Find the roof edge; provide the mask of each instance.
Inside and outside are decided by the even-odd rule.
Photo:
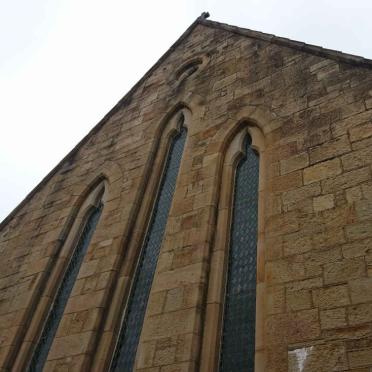
[[[357,66],[363,67],[372,68],[372,60],[359,56],[319,46],[282,37],[279,37],[275,35],[252,30],[209,20],[199,17],[197,22],[206,26],[220,29],[240,35],[275,44],[322,57]]]
[[[33,196],[53,177],[64,163],[70,159],[72,159],[79,150],[94,134],[98,132],[109,119],[114,114],[128,102],[141,84],[145,81],[174,50],[185,38],[189,36],[195,27],[199,24],[209,27],[213,27],[244,36],[271,43],[276,44],[312,54],[318,56],[362,67],[372,68],[372,60],[335,50],[325,48],[318,46],[273,35],[209,20],[201,14],[173,44],[143,76],[113,107],[77,144],[51,171],[47,174],[5,218],[0,224],[0,231],[4,228]]]
[[[80,149],[92,136],[98,132],[109,119],[113,115],[128,102],[139,87],[159,66],[176,48],[184,39],[190,35],[193,30],[200,21],[202,16],[199,16],[186,30],[141,78],[112,108],[75,146],[40,182],[29,192],[26,196],[0,223],[0,231],[4,228],[36,193],[40,191],[43,186],[55,175],[65,162],[73,158]]]

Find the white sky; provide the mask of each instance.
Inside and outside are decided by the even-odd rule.
[[[210,19],[298,40],[372,58],[372,0],[202,0],[135,0],[0,0],[0,222],[115,104],[142,76],[203,11],[208,11],[212,14]]]

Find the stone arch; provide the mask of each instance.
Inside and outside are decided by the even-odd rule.
[[[141,189],[137,194],[137,198],[134,202],[138,209],[132,212],[130,225],[122,243],[122,254],[115,279],[110,290],[111,295],[110,300],[106,305],[107,310],[100,326],[100,339],[96,345],[90,365],[92,371],[108,370],[114,352],[123,314],[125,309],[137,263],[138,258],[142,248],[153,206],[158,192],[159,182],[163,173],[171,140],[180,132],[181,123],[187,130],[193,114],[188,104],[180,100],[163,116],[155,130],[155,138],[149,153]],[[187,138],[185,146],[187,147]]]
[[[97,208],[100,202],[104,204],[108,186],[106,178],[101,175],[94,178],[90,185],[86,186],[80,196],[70,209],[70,213],[66,220],[58,237],[56,251],[54,255],[50,257],[44,270],[38,281],[38,287],[35,291],[25,318],[25,323],[24,332],[20,337],[20,348],[15,360],[12,370],[16,371],[21,370],[27,370],[28,364],[31,360],[33,352],[38,342],[48,316],[49,311],[55,299],[59,286],[59,282],[63,277],[71,256],[72,256],[86,220],[93,208]]]
[[[264,200],[265,180],[266,176],[264,172],[265,166],[265,137],[260,126],[252,119],[243,117],[222,133],[222,129],[216,136],[220,145],[218,150],[222,155],[220,171],[218,177],[219,181],[219,190],[216,201],[217,213],[215,224],[215,234],[210,257],[210,268],[208,278],[207,292],[205,308],[204,323],[200,365],[201,371],[212,372],[218,369],[219,347],[219,340],[222,324],[222,318],[224,298],[224,284],[226,279],[227,257],[228,252],[232,209],[232,199],[236,167],[243,155],[243,146],[245,137],[249,134],[252,140],[252,148],[259,153],[260,158],[259,163],[260,169],[258,191],[259,198],[258,203],[258,237],[257,244],[256,321],[256,350],[255,355],[256,365],[264,366],[265,360],[265,353],[263,339],[264,332],[265,286],[263,234],[264,230]]]

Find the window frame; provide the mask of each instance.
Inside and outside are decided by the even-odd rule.
[[[258,211],[257,250],[256,297],[256,314],[255,353],[255,371],[263,371],[265,366],[264,331],[265,290],[264,255],[264,217],[265,155],[265,147],[264,136],[257,126],[248,122],[244,121],[237,124],[237,129],[228,144],[224,154],[221,176],[221,186],[219,191],[217,215],[214,240],[210,257],[210,265],[204,319],[202,346],[200,361],[200,370],[207,372],[214,372],[219,370],[219,365],[225,298],[231,230],[233,203],[236,169],[244,154],[244,144],[247,134],[252,138],[251,148],[259,154]]]
[[[145,253],[145,249],[148,249],[147,240],[151,231],[155,218],[155,210],[157,207],[164,183],[170,161],[170,157],[173,147],[184,131],[185,139],[175,182],[174,187],[177,188],[177,179],[180,173],[181,166],[187,140],[187,126],[185,125],[185,118],[182,112],[177,116],[176,127],[170,133],[166,155],[164,160],[163,167],[158,183],[151,211],[148,217],[146,232],[143,237],[141,247],[135,265],[135,269],[132,276],[131,287],[127,294],[126,305],[123,311],[120,327],[118,331],[118,334],[109,367],[109,371],[113,371],[117,370],[117,364],[113,365],[114,361],[116,363],[117,356],[120,351],[118,347],[124,324],[127,319],[128,313],[128,308],[130,307],[139,274],[139,270],[141,269]],[[161,247],[164,241],[167,221],[166,223],[159,249],[158,260],[161,253]],[[140,335],[141,335],[145,321],[147,309],[147,305],[146,307],[140,331]],[[168,213],[167,222],[173,202],[174,192],[173,194],[170,201]],[[140,336],[135,353],[137,354],[140,344]],[[157,262],[155,263],[155,271],[152,279],[152,283],[155,277]],[[133,368],[135,368],[136,362],[136,354],[134,357]],[[151,283],[148,295],[150,296],[152,284]],[[148,296],[147,303],[148,304],[149,297]]]
[[[192,114],[191,110],[184,103],[180,103],[167,113],[156,129],[153,136],[154,142],[149,154],[149,159],[151,166],[148,173],[144,172],[144,177],[148,177],[144,190],[142,199],[139,205],[139,210],[135,217],[133,229],[130,234],[130,238],[127,245],[123,246],[123,261],[119,268],[118,274],[107,311],[97,348],[90,364],[93,371],[109,370],[113,359],[124,315],[126,311],[135,273],[137,269],[141,252],[148,229],[160,186],[160,180],[162,179],[171,144],[173,139],[180,131],[180,116],[182,115],[184,119],[182,124],[188,132]],[[137,362],[138,356],[141,352],[141,336],[140,338],[136,355],[135,366]],[[180,163],[179,176],[181,173],[185,156],[183,155]],[[187,150],[189,138],[189,133],[184,146],[184,155]],[[145,314],[144,323],[146,320],[146,312]],[[171,205],[170,213],[173,210]]]
[[[105,177],[99,175],[91,184],[80,197],[80,205],[73,208],[69,217],[63,226],[60,235],[60,247],[55,259],[51,258],[50,264],[46,271],[50,273],[45,286],[40,294],[40,298],[32,314],[28,329],[22,343],[16,359],[13,366],[13,370],[29,370],[33,355],[37,347],[60,287],[61,280],[65,274],[84,228],[93,208],[98,208],[99,204],[103,203],[101,214],[95,230],[97,230],[104,217],[104,207],[108,193],[108,182]],[[92,245],[93,240],[90,240],[87,252]],[[55,335],[48,353],[52,349],[55,337]],[[78,280],[78,276],[75,281]]]

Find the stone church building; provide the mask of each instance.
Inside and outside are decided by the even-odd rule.
[[[146,74],[0,225],[0,371],[45,371],[236,372],[245,371],[268,372],[339,371],[368,372],[372,370],[372,60],[212,21],[203,13]]]

